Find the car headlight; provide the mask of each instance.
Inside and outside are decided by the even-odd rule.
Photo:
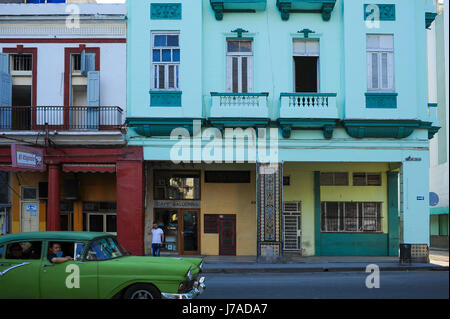
[[[192,271],[190,269],[187,273],[187,277],[188,281],[192,281],[193,277],[192,275]]]

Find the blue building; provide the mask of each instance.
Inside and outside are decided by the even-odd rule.
[[[275,258],[288,254],[308,256],[321,255],[359,255],[398,256],[399,243],[413,244],[416,257],[426,257],[429,244],[429,140],[439,130],[436,111],[428,102],[427,83],[426,29],[436,16],[433,0],[380,0],[375,3],[365,0],[147,0],[128,2],[127,110],[128,140],[130,145],[144,147],[145,224],[159,223],[167,235],[164,251],[177,254],[227,255],[248,255]],[[150,236],[143,238],[149,254]]]

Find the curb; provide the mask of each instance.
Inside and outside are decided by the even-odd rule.
[[[203,269],[203,273],[221,273],[225,274],[236,273],[297,273],[308,272],[308,273],[315,272],[313,273],[322,272],[366,272],[366,267],[323,267],[297,268],[293,267],[285,268],[210,268],[210,270],[206,267]],[[423,267],[419,266],[395,266],[389,267],[380,267],[380,271],[449,271],[449,267],[443,266],[438,267],[438,266]]]

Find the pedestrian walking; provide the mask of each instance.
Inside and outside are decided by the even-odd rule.
[[[160,256],[160,252],[162,245],[164,241],[164,234],[163,230],[159,227],[157,223],[154,223],[151,231],[152,233],[152,255],[155,256]]]

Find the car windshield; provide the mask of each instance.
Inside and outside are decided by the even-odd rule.
[[[95,241],[90,245],[88,250],[86,259],[90,261],[99,261],[108,260],[125,256],[130,255],[118,242],[114,237],[109,237],[107,238],[102,238]]]

